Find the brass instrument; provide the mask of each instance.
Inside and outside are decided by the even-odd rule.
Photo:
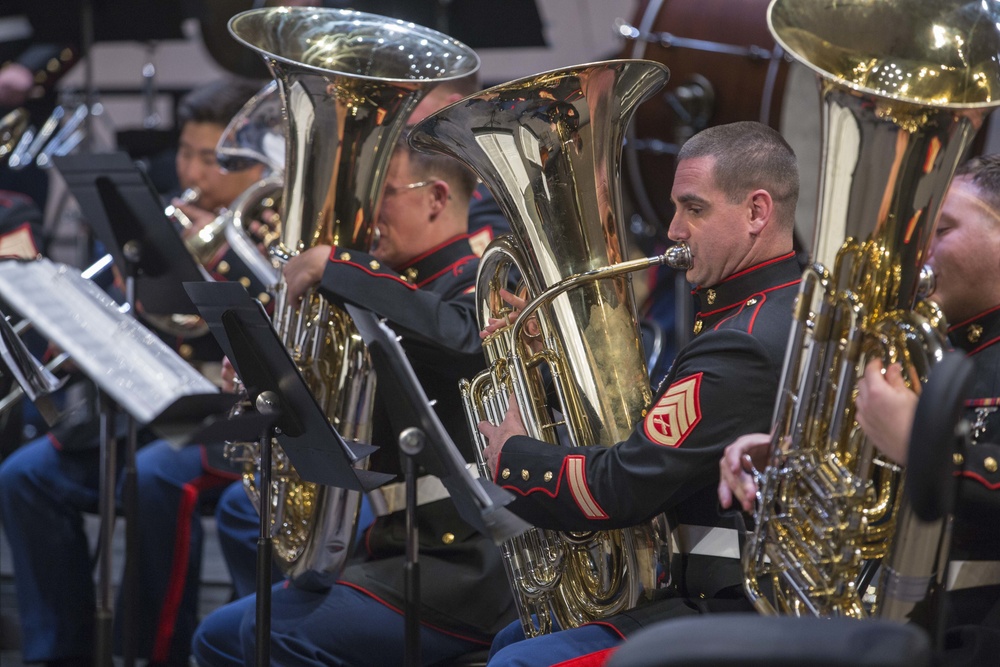
[[[934,583],[945,530],[916,521],[902,498],[903,470],[878,455],[853,419],[856,384],[871,356],[902,364],[909,385],[922,382],[944,348],[944,324],[935,306],[918,300],[921,274],[943,198],[954,172],[987,114],[997,106],[1000,89],[1000,14],[996,7],[956,0],[847,3],[817,3],[810,0],[774,0],[768,11],[769,26],[782,48],[819,75],[824,129],[820,197],[813,252],[818,263],[804,272],[775,412],[771,459],[759,482],[755,528],[743,556],[746,591],[762,613],[905,619]],[[881,561],[877,590],[869,589],[871,575]]]
[[[474,74],[480,60],[468,47],[438,32],[393,19],[353,11],[306,8],[269,8],[240,13],[230,20],[230,31],[238,41],[261,55],[277,81],[287,123],[280,241],[271,246],[272,257],[280,262],[318,243],[334,245],[339,249],[369,251],[378,202],[391,153],[409,116],[427,90],[437,82]],[[273,324],[327,416],[346,440],[370,442],[374,379],[364,345],[347,313],[311,291],[298,306],[286,303],[284,280],[278,284]],[[261,464],[273,466],[272,532],[278,560],[290,577],[299,578],[312,572],[338,572],[351,548],[360,498],[359,493],[302,482],[276,445],[272,462],[257,461],[245,470],[244,479],[251,496],[260,505],[252,474]]]
[[[663,65],[649,61],[621,60],[581,65],[513,81],[473,95],[429,116],[411,131],[409,141],[415,149],[449,154],[470,167],[490,189],[512,226],[513,234],[493,240],[482,257],[477,280],[479,326],[508,315],[499,293],[515,268],[523,280],[530,302],[512,325],[496,331],[483,342],[490,369],[461,385],[468,420],[479,449],[487,444],[475,426],[480,421],[501,422],[512,390],[530,436],[557,444],[556,428],[564,423],[572,445],[610,444],[626,439],[651,399],[629,272],[667,261],[664,257],[623,262],[623,220],[619,187],[619,165],[624,129],[637,106],[665,84],[669,73]],[[657,539],[648,525],[632,529],[573,533],[535,529],[501,546],[525,634],[532,636],[551,632],[553,619],[566,629],[633,607],[654,584]],[[537,317],[545,349],[532,351],[521,335],[528,320]],[[559,396],[560,422],[547,404],[542,372],[549,370]],[[480,450],[477,455],[481,474],[490,475]],[[671,255],[683,260],[686,247],[678,247]]]
[[[28,127],[28,122],[29,118],[26,110],[22,108],[18,108],[6,114],[0,121],[0,161],[10,155],[21,139]]]

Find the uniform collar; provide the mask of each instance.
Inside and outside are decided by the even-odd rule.
[[[801,270],[796,260],[794,251],[747,268],[710,287],[697,287],[692,293],[699,299],[699,308],[698,319],[703,319],[706,325],[711,323],[715,318],[724,316],[734,307],[742,304],[749,298],[765,289],[800,278]]]
[[[954,346],[962,349],[968,353],[973,353],[984,346],[1000,338],[1000,304],[965,321],[949,327],[948,336]]]
[[[457,263],[474,255],[470,245],[468,235],[461,235],[455,237],[415,258],[400,268],[398,272],[410,283],[420,286]]]

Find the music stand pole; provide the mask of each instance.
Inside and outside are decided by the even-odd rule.
[[[260,436],[260,453],[261,461],[258,485],[260,504],[259,512],[260,520],[257,548],[256,579],[256,620],[255,663],[256,667],[269,667],[269,657],[271,614],[271,577],[273,543],[270,536],[271,499],[272,449],[273,428],[269,425]],[[264,415],[275,415],[279,412],[278,398],[273,392],[265,391],[258,396],[255,403],[257,411]]]
[[[99,481],[100,495],[99,499],[100,529],[98,550],[99,556],[99,588],[98,603],[95,613],[95,666],[100,667],[112,667],[112,657],[113,653],[112,640],[113,618],[111,584],[112,571],[111,564],[111,546],[116,518],[114,492],[116,473],[115,410],[110,398],[98,388],[99,418],[101,443]]]
[[[122,630],[124,667],[134,667],[138,656],[138,647],[135,626],[139,563],[138,516],[138,491],[136,462],[138,431],[135,418],[127,413],[127,438],[123,472],[122,504],[125,521],[125,560],[122,584]],[[126,261],[126,300],[132,313],[136,311],[136,283],[141,257],[141,244],[134,239],[124,243],[122,250]]]
[[[416,458],[424,448],[426,437],[423,431],[415,427],[408,427],[399,435],[399,445],[404,461],[404,470],[406,501],[405,520],[406,539],[404,573],[405,602],[404,607],[405,629],[405,667],[418,667],[420,663],[420,604],[419,549],[419,535],[416,515],[417,505],[417,467]]]

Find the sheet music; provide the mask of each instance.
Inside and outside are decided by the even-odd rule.
[[[78,367],[120,406],[142,424],[147,424],[182,395],[218,393],[218,389],[131,315],[121,313],[116,303],[96,285],[81,276],[79,270],[43,258],[28,262],[13,260],[0,261],[0,293],[5,301],[47,339],[69,354]]]

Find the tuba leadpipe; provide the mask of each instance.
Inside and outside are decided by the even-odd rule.
[[[474,426],[483,419],[498,424],[506,411],[508,395],[512,390],[530,436],[556,444],[556,430],[562,423],[572,445],[610,444],[625,439],[651,398],[630,278],[630,272],[668,261],[666,256],[623,263],[619,165],[624,129],[637,106],[665,83],[669,72],[660,63],[621,60],[581,65],[513,81],[479,92],[429,116],[412,130],[409,141],[415,149],[448,154],[472,169],[490,190],[512,226],[513,234],[495,239],[482,255],[477,280],[477,316],[482,327],[509,314],[499,295],[515,270],[523,282],[529,303],[512,324],[495,330],[483,343],[489,369],[460,385],[481,474],[489,474],[482,452],[486,441]],[[631,529],[574,533],[534,529],[500,546],[522,626],[528,637],[550,632],[554,621],[566,629],[634,607],[654,584],[656,539],[649,525]],[[531,319],[537,320],[543,347],[539,352],[530,348],[521,335]],[[542,371],[548,368],[559,406],[548,406]],[[667,254],[683,264],[687,248],[681,245]],[[554,419],[554,408],[564,416],[562,422]]]
[[[942,200],[957,167],[1000,92],[998,12],[986,5],[947,0],[933,3],[915,0],[874,3],[817,3],[806,0],[773,0],[768,11],[769,28],[786,53],[817,73],[822,105],[823,143],[819,201],[813,247],[814,264],[803,275],[775,410],[770,463],[759,480],[755,529],[743,554],[746,592],[762,613],[904,619],[928,593],[940,570],[944,525],[917,525],[902,498],[905,470],[879,456],[854,419],[855,388],[869,358],[901,363],[909,386],[923,382],[945,348],[943,317],[934,305],[919,298],[929,281],[924,266]],[[877,588],[869,585],[878,566],[882,565]],[[891,43],[891,54],[877,45]]]
[[[240,13],[229,21],[232,36],[262,56],[277,83],[286,121],[284,186],[281,197],[281,238],[270,246],[271,258],[280,264],[305,249],[327,243],[345,251],[370,249],[378,204],[391,154],[409,116],[425,93],[436,83],[473,74],[479,67],[479,58],[471,49],[443,34],[410,23],[355,11],[311,8],[269,8]],[[283,278],[277,285],[273,325],[324,412],[345,439],[369,443],[372,431],[371,416],[375,380],[365,346],[348,314],[311,289],[297,305],[287,303]],[[272,460],[245,468],[244,481],[251,498],[260,505],[253,470],[267,464],[273,468],[271,497],[280,499],[272,514],[272,533],[278,563],[292,579],[315,572],[338,573],[352,547],[360,493],[302,482],[277,445]]]

